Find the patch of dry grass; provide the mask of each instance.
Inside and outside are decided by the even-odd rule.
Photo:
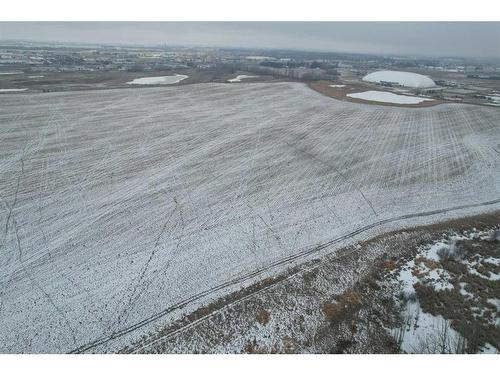
[[[269,319],[270,315],[268,311],[262,309],[257,312],[256,318],[257,320],[260,324],[265,326],[269,321]]]

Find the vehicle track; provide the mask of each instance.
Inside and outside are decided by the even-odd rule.
[[[473,204],[461,205],[443,209],[411,214],[403,215],[378,221],[362,227],[356,230],[327,242],[282,259],[276,261],[264,267],[247,274],[194,295],[155,314],[141,321],[120,330],[114,332],[110,335],[104,336],[93,341],[83,345],[68,352],[70,354],[76,354],[83,353],[132,332],[149,324],[157,320],[174,311],[184,307],[193,302],[209,295],[213,293],[249,280],[277,266],[281,266],[320,251],[335,244],[351,238],[359,234],[369,230],[386,224],[408,219],[424,217],[465,209],[492,205],[500,203],[500,199]],[[171,335],[185,327],[182,327],[168,334]],[[204,316],[198,320],[205,318]]]

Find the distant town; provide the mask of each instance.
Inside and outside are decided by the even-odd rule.
[[[500,61],[445,57],[440,58],[381,56],[359,54],[314,52],[283,50],[262,50],[195,47],[87,45],[6,41],[0,43],[0,93],[25,92],[45,92],[87,89],[117,88],[128,86],[127,82],[138,77],[175,73],[190,77],[177,84],[212,82],[227,82],[234,78],[235,74],[246,73],[251,81],[294,81],[336,83],[346,84],[348,92],[350,85],[367,85],[361,79],[368,73],[379,70],[404,71],[430,76],[435,81],[435,87],[405,88],[404,93],[450,102],[460,102],[496,106],[500,106]],[[395,82],[378,82],[384,89],[401,93],[401,87]]]

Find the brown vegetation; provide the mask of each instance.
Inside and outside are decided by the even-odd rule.
[[[241,321],[248,317],[256,325],[269,329],[267,319],[275,313],[274,304],[288,304],[287,296],[300,294],[313,295],[311,291],[325,275],[331,276],[330,282],[335,283],[339,274],[346,276],[348,271],[362,260],[366,263],[367,249],[380,245],[383,250],[372,262],[371,271],[363,275],[358,282],[351,284],[341,294],[326,296],[320,308],[324,323],[320,331],[314,333],[314,345],[319,352],[354,353],[397,352],[398,347],[382,327],[390,327],[394,322],[393,298],[387,295],[379,282],[394,268],[415,256],[417,247],[434,239],[442,238],[442,233],[450,230],[457,231],[467,230],[473,227],[482,228],[499,224],[500,212],[468,218],[458,219],[440,223],[390,232],[359,243],[361,251],[353,252],[352,247],[340,249],[333,255],[312,261],[302,267],[297,267],[275,278],[271,278],[216,301],[205,309],[200,309],[192,313],[188,319],[183,319],[138,342],[131,348],[125,348],[122,352],[130,352],[137,348],[141,352],[170,352],[173,346],[179,347],[178,336],[172,336],[176,332],[183,332],[185,339],[200,335],[193,335],[191,330],[207,332],[207,345],[213,347],[215,342],[232,339],[221,325],[222,321],[226,326],[238,322],[232,335],[245,335],[241,330]],[[313,342],[299,341],[288,332],[280,329],[277,342],[269,345],[265,342],[257,341],[255,337],[249,337],[240,350],[246,353],[273,353],[300,352],[311,346]],[[142,349],[145,345],[162,337],[170,336],[177,338]],[[489,281],[477,277],[477,289],[487,285]],[[298,274],[301,282],[292,284],[287,277]],[[297,313],[309,318],[315,315],[307,310],[297,310]],[[262,295],[272,296],[273,304],[264,304]],[[182,329],[192,322],[201,322],[185,331]],[[259,291],[268,289],[273,288],[273,292],[260,295]],[[356,338],[357,332],[368,341],[361,342]],[[201,352],[207,350],[203,343],[198,343]],[[494,249],[483,249],[483,257]],[[441,307],[450,306],[447,301]],[[233,306],[229,309],[224,308],[229,304]],[[301,319],[293,319],[298,323]],[[401,242],[398,238],[406,239]]]
[[[269,321],[269,312],[265,310],[261,309],[263,310],[259,310],[256,316],[257,321],[262,325],[266,325]]]

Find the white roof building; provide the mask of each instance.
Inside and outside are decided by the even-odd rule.
[[[376,83],[397,85],[402,86],[416,88],[426,88],[435,86],[435,82],[427,76],[415,73],[408,72],[394,71],[378,71],[369,74],[363,77],[363,81],[371,82]]]

